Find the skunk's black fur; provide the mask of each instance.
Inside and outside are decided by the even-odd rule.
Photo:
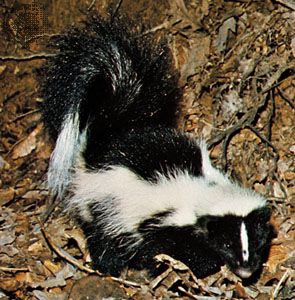
[[[89,124],[89,134],[93,134],[96,141],[97,135],[107,137],[122,130],[127,131],[131,128],[140,128],[148,126],[175,126],[175,118],[176,108],[180,95],[175,74],[170,74],[170,63],[167,46],[163,43],[157,47],[150,49],[150,40],[138,39],[130,36],[123,25],[115,25],[93,18],[84,29],[74,29],[66,34],[54,39],[55,46],[59,48],[59,54],[54,58],[54,62],[45,70],[47,77],[43,86],[43,91],[46,96],[46,101],[43,106],[43,114],[49,129],[59,133],[66,114],[79,111],[80,123],[80,131]]]
[[[260,268],[267,255],[272,230],[269,224],[270,211],[262,197],[233,183],[211,165],[205,144],[176,130],[176,118],[180,95],[175,73],[172,69],[167,48],[162,44],[156,47],[136,38],[125,30],[123,25],[92,18],[83,29],[74,29],[54,41],[60,52],[45,68],[46,76],[42,86],[44,101],[42,106],[44,121],[57,143],[51,158],[48,174],[48,184],[53,193],[64,198],[69,211],[73,212],[85,233],[94,267],[104,272],[118,275],[125,267],[154,269],[153,256],[164,252],[184,262],[200,277],[215,273],[224,263],[242,277],[248,277]]]

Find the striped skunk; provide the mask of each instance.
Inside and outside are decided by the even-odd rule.
[[[153,273],[156,267],[153,257],[163,252],[187,264],[198,278],[215,273],[225,264],[242,278],[247,278],[260,269],[267,255],[273,230],[269,222],[271,212],[263,197],[234,183],[211,165],[205,143],[194,139],[176,128],[177,111],[181,96],[180,90],[177,86],[177,77],[171,65],[168,48],[162,43],[152,47],[150,41],[144,41],[127,32],[117,21],[109,22],[95,17],[82,28],[74,29],[55,39],[54,44],[60,51],[44,68],[45,75],[42,90],[44,100],[42,107],[44,122],[56,143],[50,162],[48,173],[48,185],[53,194],[64,198],[67,210],[75,217],[85,233],[94,268],[117,277],[124,268],[148,269]]]

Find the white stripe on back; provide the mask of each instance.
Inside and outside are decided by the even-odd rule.
[[[88,220],[90,215],[89,209],[90,205],[99,210],[103,211],[105,214],[102,222],[109,226],[116,227],[116,231],[121,233],[126,231],[130,232],[136,230],[139,223],[155,214],[169,210],[175,211],[170,216],[165,219],[165,225],[185,226],[194,224],[199,216],[206,215],[216,215],[221,216],[227,214],[232,214],[240,216],[244,216],[254,209],[262,206],[266,203],[264,199],[250,191],[241,188],[227,180],[222,184],[217,183],[211,186],[203,176],[198,177],[194,177],[187,172],[179,170],[167,177],[159,174],[157,183],[152,183],[142,179],[126,167],[116,166],[112,166],[107,170],[103,170],[95,172],[85,172],[85,170],[78,168],[75,174],[72,189],[74,195],[68,201],[68,209],[78,210],[81,216],[86,216]],[[113,199],[112,203],[109,199]]]
[[[248,235],[245,224],[243,221],[241,224],[241,229],[240,234],[242,249],[242,257],[244,262],[249,260],[249,250]]]

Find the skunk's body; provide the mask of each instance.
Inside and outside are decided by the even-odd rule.
[[[74,213],[85,233],[94,265],[100,271],[116,275],[126,267],[154,269],[153,256],[164,253],[184,262],[200,277],[215,273],[224,263],[242,277],[247,277],[260,268],[270,241],[271,229],[268,223],[270,215],[265,199],[251,191],[239,187],[212,166],[204,143],[196,141],[186,134],[177,131],[175,117],[180,96],[176,77],[170,74],[170,65],[165,47],[150,49],[147,45],[139,46],[138,42],[117,25],[94,19],[84,30],[75,30],[56,41],[61,51],[46,68],[47,77],[43,86],[44,99],[43,112],[45,123],[57,141],[50,163],[48,175],[49,186],[53,193],[66,198],[67,208]]]

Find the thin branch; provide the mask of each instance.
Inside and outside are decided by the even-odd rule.
[[[286,281],[290,274],[288,273],[290,272],[289,269],[287,269],[278,283],[274,291],[273,292],[273,297],[274,299],[277,298],[278,295],[282,284]]]
[[[34,114],[40,111],[40,109],[36,109],[32,110],[26,113],[24,113],[14,118],[11,122],[11,123],[26,117],[32,114]]]
[[[185,290],[182,286],[178,286],[178,290],[188,296],[193,299],[198,299],[196,300],[201,299],[207,299],[203,297],[205,296],[197,296],[193,294],[188,291]],[[211,299],[213,298],[211,297],[209,298],[208,296],[208,299],[212,298]]]
[[[295,76],[293,74],[279,81],[280,78],[283,73],[288,70],[295,70],[295,61],[293,62],[286,64],[281,67],[274,73],[272,75],[265,85],[264,88],[261,93],[264,94],[278,86],[287,79],[294,78]]]
[[[58,198],[50,195],[48,199],[49,199],[46,205],[44,213],[43,211],[40,218],[43,224],[44,223],[48,220],[48,219],[51,214],[55,209],[57,207],[58,207],[61,202],[61,199]]]
[[[15,147],[21,143],[29,137],[27,136],[26,136],[22,138],[21,139],[16,141],[10,148],[5,155],[5,157],[8,157]]]
[[[111,19],[113,20],[116,16],[122,4],[123,0],[119,0],[116,5],[114,12],[112,14]]]
[[[278,86],[277,89],[279,96],[285,100],[291,107],[294,111],[295,108],[295,103],[293,103],[291,99],[284,93],[282,91]]]
[[[40,220],[40,227],[44,238],[52,250],[59,256],[64,259],[72,265],[76,266],[79,269],[88,273],[94,273],[99,275],[103,275],[101,273],[97,271],[83,265],[76,259],[73,257],[59,246],[54,243],[49,235],[44,228]]]
[[[4,97],[4,103],[5,103],[16,97],[16,96],[20,95],[21,92],[18,90],[16,91],[11,94]]]
[[[224,139],[222,144],[221,157],[221,164],[224,171],[227,171],[227,146],[229,145],[230,137],[231,139],[231,134],[227,134],[229,135],[226,135]],[[231,133],[234,134],[234,133],[235,132]]]
[[[267,100],[265,96],[263,98],[258,105],[254,107],[247,113],[235,124],[226,130],[222,132],[221,132],[216,136],[212,138],[208,141],[208,148],[210,148],[215,145],[219,143],[224,139],[227,137],[232,137],[238,132],[248,126],[252,124],[256,117],[260,108],[263,107]]]
[[[265,143],[271,148],[272,148],[275,154],[275,158],[278,159],[278,151],[274,145],[265,137],[253,126],[249,124],[245,127],[248,128],[253,132]]]
[[[49,235],[46,231],[43,225],[40,220],[39,224],[44,238],[52,250],[59,256],[82,271],[92,274],[96,274],[100,276],[104,276],[103,274],[98,271],[83,265],[78,260],[73,257],[59,246],[55,244]],[[110,276],[109,278],[113,279],[111,280],[127,285],[125,286],[141,287],[141,285],[135,282],[130,281],[121,279],[119,278]]]
[[[282,83],[285,79],[278,82],[282,74],[287,70],[295,68],[295,62],[291,62],[293,63],[286,64],[277,70],[270,78],[266,83],[260,95],[262,98],[257,106],[254,107],[239,120],[236,124],[229,128],[225,131],[220,133],[216,136],[210,139],[208,143],[208,147],[210,148],[215,145],[220,143],[224,139],[229,136],[232,137],[238,132],[242,129],[246,127],[251,126],[256,117],[258,113],[260,108],[264,106],[267,100],[267,93]],[[255,94],[256,92],[255,84],[252,88]],[[256,94],[255,98],[260,97]],[[290,76],[293,77],[293,75]]]
[[[274,91],[272,90],[271,89],[270,96],[271,104],[270,111],[267,117],[267,123],[266,121],[267,131],[266,136],[269,141],[271,139],[272,127],[272,120],[274,116],[276,107],[275,106]]]
[[[57,55],[53,53],[41,52],[40,53],[30,54],[32,55],[18,56],[11,55],[3,56],[1,54],[0,59],[0,60],[5,61],[10,61],[8,60],[17,61],[27,61],[37,59],[46,59],[49,57],[53,57]]]
[[[145,36],[145,35],[153,33],[157,31],[169,28],[170,22],[167,20],[163,22],[163,23],[156,26],[152,28],[147,30],[141,34],[139,35],[141,36]]]
[[[25,41],[23,42],[28,43],[32,41],[32,40],[36,40],[40,38],[50,38],[55,36],[59,36],[61,34],[55,34],[57,33],[52,34],[46,33],[41,34],[35,35],[29,38],[25,39]]]
[[[26,272],[30,270],[27,268],[20,268],[10,267],[6,267],[0,266],[0,270],[4,272],[16,273],[17,272]]]
[[[294,11],[295,11],[295,4],[294,0],[275,0],[278,2],[282,5],[289,8]]]
[[[273,172],[273,176],[278,183],[280,188],[284,195],[284,198],[287,199],[288,199],[288,192],[286,188],[283,184],[280,178],[276,172]]]
[[[96,1],[97,0],[93,0],[87,9],[88,11],[92,9]]]

